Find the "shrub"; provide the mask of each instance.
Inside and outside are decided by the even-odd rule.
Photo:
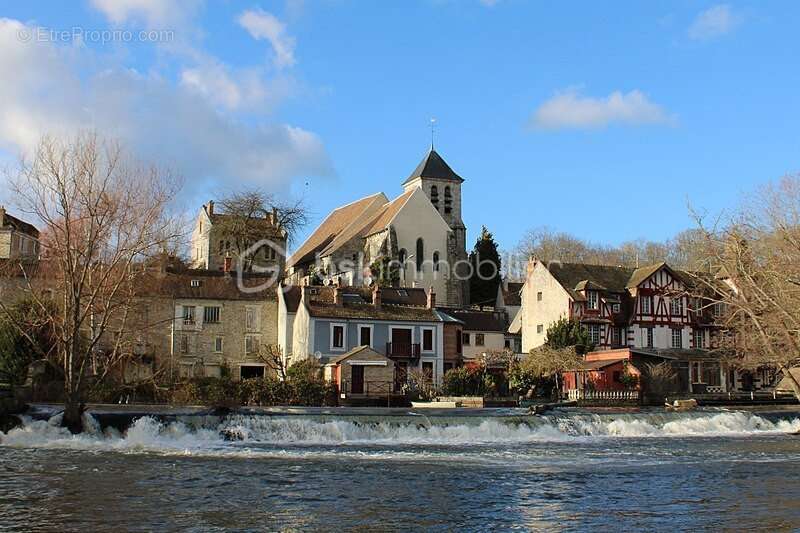
[[[470,365],[451,369],[446,372],[443,377],[443,389],[446,394],[452,396],[473,396],[482,394],[482,372],[478,366]]]

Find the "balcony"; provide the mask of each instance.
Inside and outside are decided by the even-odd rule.
[[[421,352],[419,343],[393,343],[391,342],[386,344],[386,356],[393,358],[418,359],[420,356]]]

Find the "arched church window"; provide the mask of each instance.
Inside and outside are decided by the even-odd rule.
[[[423,267],[424,253],[424,242],[422,238],[418,238],[416,242],[416,268],[417,272],[422,272]]]
[[[444,207],[445,213],[450,213],[452,210],[452,195],[450,186],[445,186],[444,193]]]
[[[438,250],[433,253],[433,268],[435,272],[438,272],[440,267],[439,266],[439,262],[440,258]]]
[[[405,249],[400,249],[398,253],[398,260],[402,267],[405,262],[407,255],[407,253]]]

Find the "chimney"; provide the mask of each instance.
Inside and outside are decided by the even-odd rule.
[[[207,211],[208,215],[213,215],[214,213],[214,202],[213,200],[209,200],[209,201],[206,207],[207,207]]]
[[[382,294],[381,287],[376,283],[373,290],[373,298],[372,296],[373,305],[378,309],[380,309],[382,304]]]
[[[0,228],[4,227],[5,225],[5,217],[6,211],[4,206],[0,205]]]
[[[428,309],[432,309],[436,307],[436,296],[432,286],[431,286],[427,294],[427,307]]]
[[[271,222],[272,224],[277,226],[278,224],[278,208],[273,206],[271,216]]]
[[[345,290],[341,287],[337,286],[336,288],[335,286],[334,299],[334,304],[337,306],[341,306],[343,302],[343,290]]]

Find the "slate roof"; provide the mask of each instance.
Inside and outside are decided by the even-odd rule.
[[[504,313],[495,311],[483,311],[470,309],[444,308],[443,312],[460,321],[464,324],[464,329],[468,331],[478,331],[505,332],[507,328],[506,318]]]
[[[381,308],[376,308],[373,304],[373,290],[368,287],[343,287],[342,292],[343,300],[342,305],[334,305],[336,287],[329,286],[314,286],[315,294],[308,294],[306,304],[312,316],[323,318],[354,318],[363,319],[417,321],[438,322],[443,320],[434,309],[427,309],[427,292],[421,288],[392,288],[386,287],[381,289]],[[285,294],[288,312],[296,312],[300,301],[302,287],[290,287]]]
[[[416,189],[412,189],[404,193],[394,200],[384,205],[374,218],[369,221],[362,229],[359,233],[360,236],[368,236],[381,231],[385,229],[405,204]]]
[[[340,234],[346,233],[350,225],[377,210],[388,201],[384,193],[376,193],[333,210],[323,221],[320,225],[288,259],[287,266],[292,267],[299,264],[313,260],[317,252],[321,251],[328,247]]]
[[[465,180],[458,175],[452,169],[432,147],[430,150],[403,184],[407,184],[417,178],[422,177],[442,179],[460,182]]]
[[[521,306],[521,297],[520,293],[523,287],[524,283],[512,282],[507,282],[507,289],[503,288],[503,298],[505,305],[510,306]]]
[[[432,309],[418,307],[384,304],[377,308],[371,304],[349,304],[345,302],[341,305],[337,305],[318,302],[312,302],[308,305],[310,316],[321,318],[335,318],[392,321],[413,321],[438,322],[439,318]]]

